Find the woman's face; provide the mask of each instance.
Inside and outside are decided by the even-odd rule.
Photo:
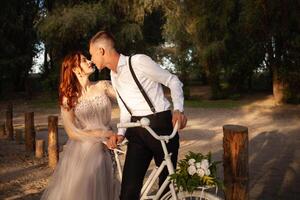
[[[90,47],[89,51],[91,56],[91,60],[96,66],[99,70],[101,70],[105,67],[104,62],[104,54],[103,56],[104,49],[102,48],[97,48],[97,46],[93,44],[91,44]]]
[[[94,72],[95,71],[95,67],[94,69],[92,62],[85,57],[86,56],[81,55],[80,58],[80,66],[82,70],[83,74],[88,75],[88,76]]]

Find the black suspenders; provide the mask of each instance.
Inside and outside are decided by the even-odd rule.
[[[143,96],[147,103],[154,115],[156,113],[155,109],[152,103],[147,95],[144,90],[137,78],[132,67],[131,62],[131,57],[133,56],[130,56],[129,59],[129,68],[133,78],[135,82]],[[117,93],[124,105],[127,110],[130,114],[132,117],[132,113],[131,111],[122,98],[118,91],[117,92]]]

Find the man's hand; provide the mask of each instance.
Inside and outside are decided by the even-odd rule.
[[[124,140],[124,136],[120,135],[119,135],[113,134],[115,135],[110,136],[108,141],[107,142],[107,147],[110,149],[114,149],[118,146],[116,145],[120,143]]]
[[[183,114],[185,113],[178,111],[180,110],[174,110],[173,113],[172,122],[174,127],[176,123],[178,120],[179,125],[179,129],[183,129],[186,126],[187,122],[187,117]]]

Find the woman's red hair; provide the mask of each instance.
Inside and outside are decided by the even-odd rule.
[[[81,93],[81,86],[74,72],[73,71],[74,68],[78,67],[82,68],[80,66],[81,57],[82,53],[80,51],[76,51],[69,54],[65,57],[62,63],[61,68],[60,78],[59,93],[59,104],[69,110],[73,108],[76,104],[78,100],[78,98]]]

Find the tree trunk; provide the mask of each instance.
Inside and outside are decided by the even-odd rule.
[[[46,78],[48,77],[50,71],[49,69],[48,54],[48,47],[45,43],[44,57],[43,66],[43,77]]]
[[[213,60],[213,58],[209,57],[206,62],[204,66],[207,74],[208,82],[210,86],[211,90],[211,99],[221,99],[223,98],[221,89],[220,84],[219,74],[217,68],[216,64]]]
[[[22,144],[23,142],[23,134],[22,130],[16,130],[15,135],[15,140],[17,144]]]
[[[33,93],[31,81],[32,81],[30,77],[29,76],[28,72],[26,72],[26,74],[24,78],[25,86],[26,95],[26,99],[31,100],[32,98]]]
[[[35,154],[36,158],[42,158],[44,155],[44,151],[45,141],[41,139],[40,139],[36,141],[36,150]]]
[[[3,123],[4,124],[0,124],[0,139],[6,138],[7,137],[5,128],[5,124]]]
[[[223,128],[224,135],[223,142],[224,153],[223,158],[224,172],[225,200],[245,200],[249,199],[248,187],[249,181],[248,151],[248,128],[246,127],[235,125],[224,125]]]
[[[210,72],[208,76],[209,82],[209,84],[211,88],[211,99],[222,99],[223,97],[221,89],[220,84],[219,76],[218,76],[217,72],[213,72],[215,71],[211,72]]]
[[[6,129],[8,137],[9,140],[13,140],[14,139],[13,132],[14,132],[13,125],[13,106],[12,104],[8,104],[7,106],[6,115]]]
[[[205,72],[201,72],[201,81],[203,85],[207,85],[208,84],[208,80],[207,75]]]
[[[191,98],[190,91],[188,83],[188,75],[187,71],[183,69],[181,74],[179,78],[180,78],[180,79],[183,84],[184,99],[188,100],[189,99]]]
[[[50,168],[54,169],[56,166],[58,162],[59,157],[58,144],[58,117],[56,116],[49,116],[48,119],[48,146],[49,164],[48,162]]]
[[[25,113],[25,144],[26,150],[30,152],[34,152],[35,150],[35,137],[34,120],[34,112],[29,112]]]
[[[273,65],[272,69],[273,77],[273,94],[275,102],[276,105],[280,105],[283,104],[284,98],[284,92],[285,86],[284,88],[284,83],[280,77],[279,75],[278,68],[276,65]]]
[[[253,77],[253,72],[250,73],[252,74],[249,74],[247,81],[247,89],[248,91],[252,91],[253,87],[252,83]]]

